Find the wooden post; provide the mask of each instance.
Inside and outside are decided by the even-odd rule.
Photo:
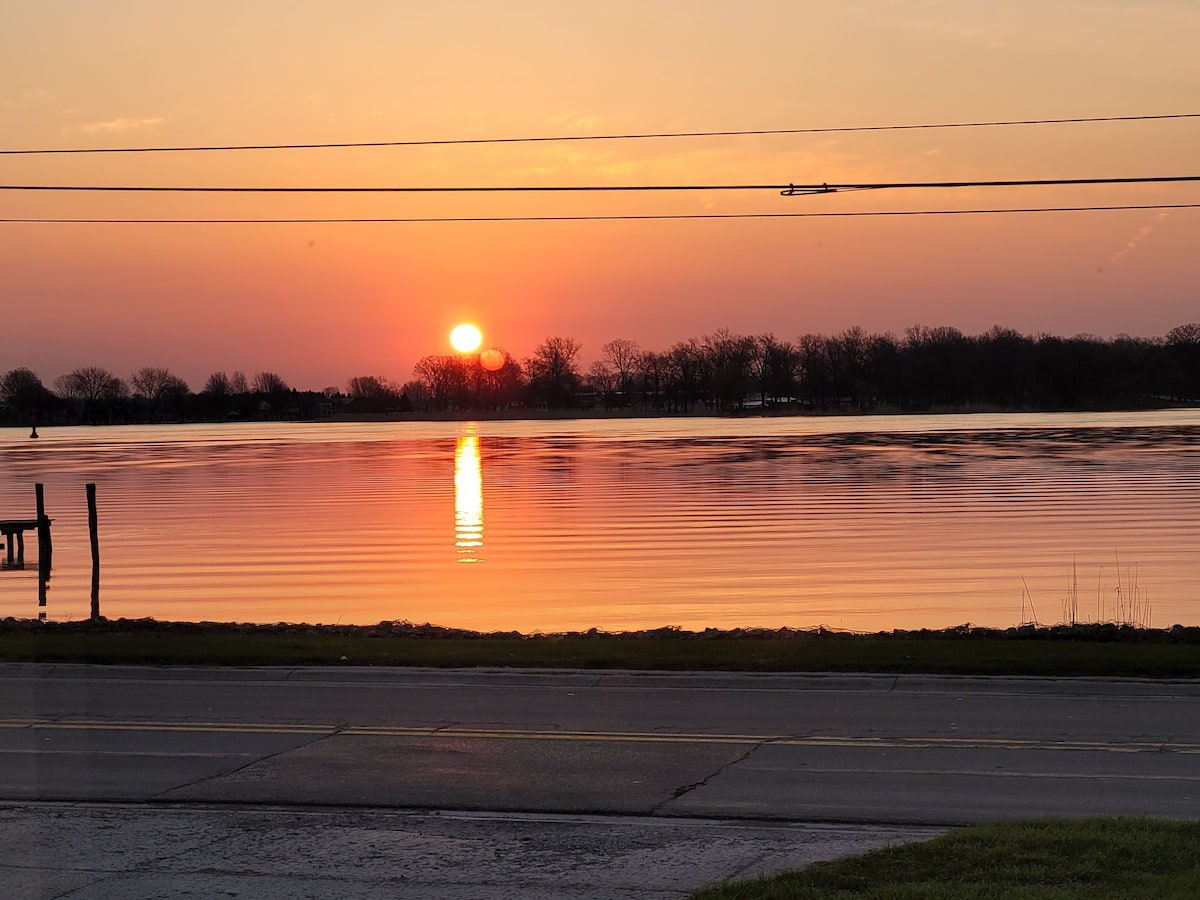
[[[91,619],[94,623],[100,619],[99,591],[100,581],[100,562],[96,500],[96,485],[88,482],[85,486],[88,506],[88,521],[92,561],[91,608]]]
[[[38,618],[43,621],[46,617],[47,597],[47,589],[52,563],[52,548],[50,526],[50,519],[45,515],[44,492],[44,485],[36,482],[35,489],[38,546]]]
[[[39,561],[39,576],[48,581],[52,562],[52,546],[50,526],[50,519],[45,515],[44,494],[44,485],[38,482],[35,487]]]

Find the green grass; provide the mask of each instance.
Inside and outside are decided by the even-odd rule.
[[[762,879],[733,882],[692,893],[692,900],[920,900],[1119,900],[1192,900],[1200,896],[1200,823],[1123,818],[1098,818],[1075,820],[1043,820],[985,825],[963,829],[933,840],[888,848]]]
[[[354,665],[776,672],[854,672],[1060,676],[1200,677],[1200,628],[1163,631],[1107,627],[989,631],[971,629],[867,635],[782,630],[758,632],[689,632],[670,629],[625,634],[577,633],[558,635],[481,634],[395,622],[366,627],[286,625],[264,626],[211,623],[167,623],[148,620],[60,623],[0,620],[0,662],[70,662],[116,664],[239,665]]]

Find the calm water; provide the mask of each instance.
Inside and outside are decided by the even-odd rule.
[[[0,518],[33,517],[35,482],[44,482],[56,549],[45,614],[53,620],[88,616],[91,572],[84,483],[97,483],[102,561],[101,607],[106,617],[364,623],[402,619],[478,629],[556,630],[586,628],[788,626],[861,629],[1061,621],[1070,596],[1080,620],[1122,619],[1157,625],[1200,624],[1200,410],[1148,414],[777,419],[193,426],[45,429],[37,442],[18,430],[0,430]],[[0,615],[37,616],[36,540],[30,534],[25,571],[0,571]]]

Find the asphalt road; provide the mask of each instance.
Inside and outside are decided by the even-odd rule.
[[[0,892],[14,896],[92,898],[194,895],[444,897],[682,898],[694,886],[936,833],[947,826],[1000,818],[1048,815],[1127,814],[1194,818],[1200,815],[1200,683],[1102,680],[334,669],[189,669],[0,665],[0,847]]]
[[[1200,811],[1200,683],[1096,680],[456,671],[359,669],[164,669],[18,665],[0,668],[0,797],[7,800],[209,802],[804,820],[948,825],[1015,816],[1110,813],[1195,817]]]

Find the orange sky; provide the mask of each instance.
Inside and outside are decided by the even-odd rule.
[[[1191,0],[1136,4],[1098,0],[795,3],[626,0],[437,3],[189,0],[41,0],[0,11],[0,149],[368,141],[792,128],[1200,112],[1200,8]],[[590,361],[610,338],[625,337],[653,350],[722,328],[789,338],[861,325],[872,332],[946,323],[974,333],[997,323],[1029,332],[1159,335],[1197,317],[1199,209],[963,217],[314,225],[0,225],[0,370],[29,365],[48,383],[75,366],[98,364],[124,376],[145,365],[167,366],[198,390],[212,370],[276,371],[296,387],[318,389],[364,373],[406,381],[419,356],[449,351],[445,335],[461,319],[479,322],[488,340],[521,357],[550,334],[575,337]],[[414,185],[759,183],[1200,175],[1199,120],[791,136],[273,152],[0,157],[3,184]],[[876,193],[785,199],[773,194],[319,196],[60,194],[0,192],[1,217],[306,217],[668,214],[1200,202],[1200,185]]]

